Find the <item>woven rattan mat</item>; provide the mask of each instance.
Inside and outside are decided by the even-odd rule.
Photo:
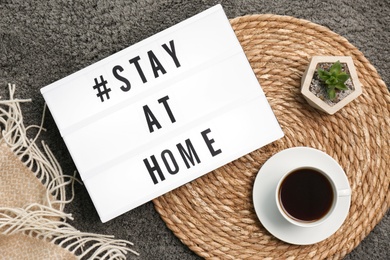
[[[359,50],[342,37],[326,28],[308,21],[285,16],[269,15],[252,15],[232,19],[231,23],[274,112],[285,134],[283,138],[236,160],[196,180],[154,200],[155,207],[167,225],[181,241],[197,254],[205,258],[239,259],[284,258],[302,259],[313,258],[341,258],[354,249],[383,217],[390,205],[389,187],[390,137],[390,97],[388,89],[374,68]],[[306,146],[316,148],[327,153],[340,163],[347,175],[353,192],[350,211],[346,221],[334,235],[319,243],[307,246],[298,246],[285,243],[272,236],[262,225],[255,214],[252,202],[252,188],[256,174],[266,160],[276,153],[284,149],[297,146]],[[363,88],[363,94],[357,99],[332,116],[323,113],[311,108],[300,94],[300,80],[310,58],[315,55],[337,55],[352,56]]]

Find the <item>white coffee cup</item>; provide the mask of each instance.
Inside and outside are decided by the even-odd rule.
[[[290,170],[283,175],[279,181],[275,193],[276,205],[281,215],[292,224],[301,227],[311,227],[319,225],[328,219],[333,213],[339,201],[338,197],[350,196],[351,192],[350,188],[344,189],[338,188],[335,178],[330,174],[318,168],[311,166],[302,166]]]

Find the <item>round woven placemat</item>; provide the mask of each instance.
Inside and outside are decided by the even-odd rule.
[[[390,205],[389,187],[390,137],[390,96],[387,88],[375,69],[357,48],[350,44],[346,39],[324,27],[304,20],[286,16],[268,15],[252,15],[232,19],[231,23],[240,42],[276,116],[285,134],[283,138],[236,160],[200,178],[154,200],[155,207],[167,225],[181,241],[197,254],[205,258],[240,259],[283,258],[301,259],[314,258],[341,258],[355,248],[383,217]],[[256,174],[266,160],[276,153],[288,147],[307,146],[324,151],[337,160],[347,174],[352,190],[351,208],[346,220],[339,230],[329,238],[319,243],[307,246],[300,246],[284,243],[267,232],[256,216],[252,201],[252,188]],[[357,99],[332,116],[323,113],[310,107],[300,93],[300,78],[313,55],[331,55],[352,56],[363,88],[363,94]]]

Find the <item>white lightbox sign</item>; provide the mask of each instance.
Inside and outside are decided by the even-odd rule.
[[[41,89],[43,95],[102,221],[105,222],[119,215],[199,177],[223,165],[282,137],[283,133],[254,74],[221,6],[217,5],[201,13]]]

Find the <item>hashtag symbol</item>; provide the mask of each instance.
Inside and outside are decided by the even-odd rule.
[[[104,97],[105,95],[107,99],[110,99],[109,92],[112,90],[109,88],[107,88],[107,81],[102,77],[104,76],[100,75],[100,81],[99,83],[97,78],[94,79],[95,83],[95,84],[93,87],[93,89],[97,89],[98,93],[95,95],[100,98],[101,102],[104,102]]]

